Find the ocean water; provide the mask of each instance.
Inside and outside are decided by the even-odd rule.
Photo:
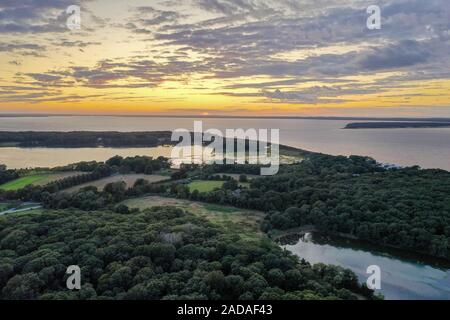
[[[259,129],[280,129],[280,143],[312,151],[335,155],[354,155],[371,156],[380,162],[406,166],[419,165],[424,168],[438,168],[450,170],[450,128],[391,129],[372,129],[350,130],[342,129],[352,120],[320,120],[298,119],[250,119],[209,118],[201,119],[204,130],[214,128],[221,130],[241,128],[246,129],[252,128]],[[7,131],[145,131],[171,130],[182,128],[193,131],[195,119],[185,118],[120,117],[116,116],[74,116],[68,117],[59,116],[55,117],[0,117],[0,131]],[[0,151],[0,164],[5,157],[5,152],[12,152],[5,149]],[[54,157],[53,151],[47,149],[49,157]],[[25,153],[33,151],[22,149]]]

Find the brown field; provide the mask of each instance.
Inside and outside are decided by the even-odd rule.
[[[126,183],[128,187],[132,187],[137,180],[142,179],[149,181],[150,183],[154,183],[159,182],[170,179],[170,177],[158,175],[133,174],[125,174],[123,175],[116,175],[95,181],[90,182],[70,188],[65,190],[65,192],[75,192],[81,189],[89,186],[93,186],[98,188],[98,190],[102,190],[107,184],[122,181]]]
[[[147,196],[149,197],[144,197],[126,200],[122,203],[131,208],[138,208],[142,210],[148,208],[159,206],[175,206],[199,216],[203,217],[213,223],[224,227],[227,231],[236,233],[249,238],[254,238],[261,235],[260,226],[264,218],[264,213],[258,211],[241,209],[234,207],[203,203],[186,200],[172,198],[168,198],[156,196]]]

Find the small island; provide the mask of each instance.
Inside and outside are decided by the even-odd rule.
[[[346,125],[344,129],[389,129],[412,128],[450,128],[450,122],[361,122],[357,123],[350,123]]]

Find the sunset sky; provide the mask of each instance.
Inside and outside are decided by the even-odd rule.
[[[140,114],[239,115],[285,115],[450,116],[450,0],[385,0],[381,1],[339,0],[92,0],[0,0],[0,113]],[[370,30],[366,27],[367,7],[374,4],[381,6],[382,30]],[[71,5],[79,5],[81,9],[81,30],[69,30],[65,24],[69,16],[65,9]]]

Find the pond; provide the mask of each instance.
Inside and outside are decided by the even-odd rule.
[[[317,233],[307,233],[293,244],[283,245],[283,247],[298,256],[313,264],[322,263],[336,265],[350,269],[357,275],[361,282],[365,283],[370,275],[366,273],[368,266],[375,265],[381,268],[381,292],[387,300],[450,300],[450,265],[445,261],[408,254],[395,250],[386,250],[356,241],[321,235]]]

